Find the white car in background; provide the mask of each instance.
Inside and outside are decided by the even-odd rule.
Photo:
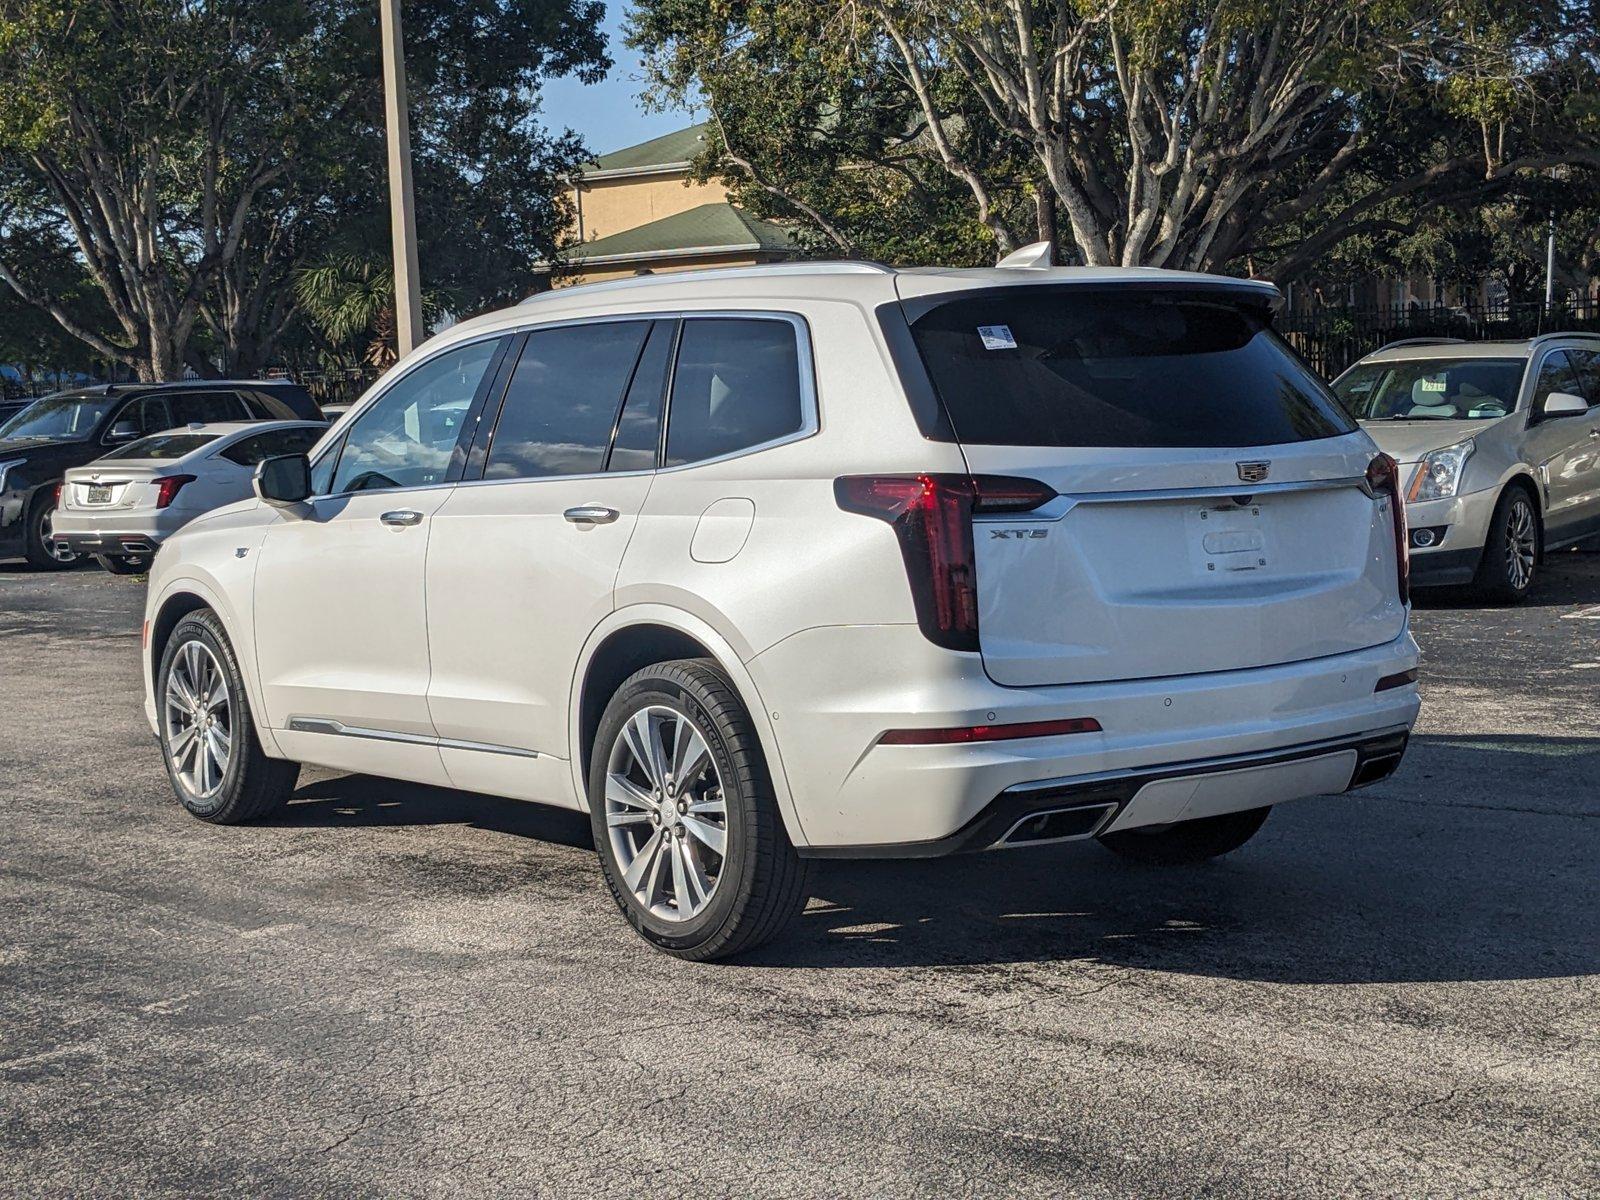
[[[328,429],[326,423],[299,421],[200,423],[151,435],[126,444],[90,464],[66,471],[53,521],[52,538],[60,549],[90,555],[113,574],[132,574],[146,570],[158,546],[185,524],[206,512],[251,496],[255,467],[266,458],[308,452]]]
[[[1393,465],[1271,328],[1277,289],[1255,281],[1165,271],[1080,268],[894,269],[855,261],[719,269],[566,288],[449,328],[399,362],[311,453],[262,462],[257,497],[199,518],[169,541],[150,571],[143,652],[147,712],[177,797],[196,817],[221,824],[260,818],[288,803],[302,762],[587,810],[604,875],[625,919],[657,948],[694,960],[731,955],[768,939],[805,905],[808,858],[921,856],[1089,839],[1144,863],[1198,862],[1242,846],[1277,803],[1366,786],[1395,770],[1417,711],[1417,648],[1408,631],[1404,522]]]
[[[1388,345],[1345,370],[1331,386],[1379,447],[1398,460],[1406,499],[1414,586],[1470,584],[1485,600],[1514,603],[1527,595],[1546,553],[1600,533],[1600,333],[1554,333],[1529,340],[1468,343],[1447,339],[1416,339]]]

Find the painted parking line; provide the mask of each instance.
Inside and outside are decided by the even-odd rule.
[[[1600,620],[1600,605],[1595,605],[1569,613],[1563,614],[1561,619]]]

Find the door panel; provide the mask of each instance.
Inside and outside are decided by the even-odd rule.
[[[428,707],[429,657],[425,572],[433,519],[448,498],[464,462],[464,443],[494,375],[501,345],[497,340],[458,345],[411,368],[360,414],[346,436],[331,475],[331,493],[285,513],[266,535],[256,576],[255,615],[258,666],[269,724],[290,731],[295,753],[317,763],[371,771],[374,763],[392,763],[382,773],[447,784]]]
[[[672,330],[671,322],[617,321],[529,332],[510,377],[499,415],[475,451],[483,479],[461,484],[437,514],[427,559],[429,633],[433,663],[428,705],[440,738],[490,748],[449,754],[452,779],[458,787],[531,796],[549,780],[554,793],[534,796],[554,802],[577,803],[567,784],[546,768],[568,756],[568,711],[577,656],[588,635],[612,608],[616,575],[654,476],[647,470],[605,471],[626,394],[628,408],[649,394],[659,406]]]
[[[285,514],[264,539],[255,587],[257,658],[269,723],[276,729],[287,728],[294,717],[331,720],[353,728],[433,737],[427,702],[429,660],[425,608],[424,572],[431,519],[450,493],[448,485],[427,489],[321,497],[311,502],[309,515]],[[409,525],[385,523],[385,513],[418,513],[421,520]]]
[[[1566,350],[1547,352],[1537,376],[1525,446],[1526,455],[1538,468],[1547,493],[1545,520],[1547,537],[1560,537],[1565,529],[1588,524],[1600,516],[1600,406],[1592,406],[1586,416],[1536,419],[1542,402],[1553,390],[1583,396],[1583,385]]]
[[[591,631],[612,609],[615,578],[652,481],[649,473],[577,479],[547,479],[461,485],[437,515],[428,560],[429,633],[434,664],[428,704],[439,737],[568,758],[568,706],[578,653]],[[564,513],[590,505],[617,513],[610,522],[573,522]],[[476,787],[472,778],[457,778],[458,786]]]

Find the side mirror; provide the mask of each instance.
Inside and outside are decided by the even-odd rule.
[[[127,443],[137,440],[140,436],[140,430],[138,424],[132,419],[121,419],[114,422],[105,439],[107,443]]]
[[[293,506],[307,500],[311,494],[311,471],[308,458],[304,453],[266,458],[257,465],[253,481],[254,492],[265,503],[279,507]]]
[[[1541,408],[1541,416],[1547,418],[1555,418],[1584,415],[1588,412],[1588,406],[1584,398],[1565,392],[1551,392],[1546,397]]]

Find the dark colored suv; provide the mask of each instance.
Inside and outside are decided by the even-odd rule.
[[[72,390],[42,399],[0,424],[0,558],[20,555],[37,568],[50,569],[71,561],[72,555],[54,546],[50,537],[57,487],[67,469],[87,464],[117,446],[160,431],[197,422],[300,419],[323,420],[319,407],[303,387],[287,381],[195,381],[161,384],[112,384]]]

